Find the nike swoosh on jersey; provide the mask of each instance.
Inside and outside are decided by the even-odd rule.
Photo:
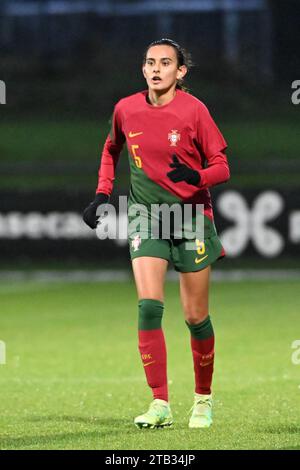
[[[129,133],[129,137],[132,138],[140,135],[144,133],[142,132],[137,132],[135,133],[131,131]]]
[[[197,264],[201,262],[209,256],[207,255],[201,258],[195,258],[195,263]]]

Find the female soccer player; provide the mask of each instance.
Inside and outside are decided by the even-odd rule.
[[[128,234],[131,259],[138,297],[139,321],[139,349],[148,384],[152,388],[153,400],[148,411],[134,420],[135,426],[155,428],[172,425],[173,420],[168,397],[167,360],[165,341],[161,324],[164,307],[164,283],[168,262],[172,261],[180,276],[180,295],[186,324],[190,331],[195,380],[195,394],[189,428],[206,428],[212,424],[212,401],[211,388],[214,359],[214,333],[209,312],[209,301],[210,265],[225,254],[217,235],[214,223],[209,187],[225,182],[229,179],[229,170],[225,151],[227,144],[204,104],[196,98],[182,89],[182,81],[190,66],[188,55],[177,43],[169,39],[162,39],[149,44],[144,55],[142,71],[149,88],[120,100],[114,110],[111,132],[104,145],[99,173],[99,180],[95,199],[84,211],[83,219],[92,229],[97,227],[97,209],[99,205],[107,202],[112,191],[116,167],[123,144],[127,142],[131,175],[131,184],[128,205],[129,228]],[[204,237],[191,240],[176,238],[173,225],[169,237],[165,238],[162,228],[155,239],[150,224],[133,227],[137,216],[134,204],[142,204],[144,208],[138,215],[145,221],[150,221],[149,211],[152,204],[163,204],[170,206],[177,202],[181,208],[190,203],[194,209],[198,203],[203,205],[204,227]],[[164,218],[159,216],[156,220],[159,228]]]

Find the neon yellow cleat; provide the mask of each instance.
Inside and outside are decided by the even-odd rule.
[[[134,423],[138,428],[151,428],[151,429],[169,426],[173,425],[173,419],[169,403],[163,400],[155,399],[150,405],[149,409],[146,413],[135,418]]]
[[[192,411],[192,415],[189,421],[189,428],[206,428],[210,427],[213,421],[212,418],[212,395],[207,395],[195,394],[194,404],[191,410]]]

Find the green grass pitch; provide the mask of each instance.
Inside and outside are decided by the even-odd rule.
[[[146,385],[138,352],[136,336],[137,312],[136,292],[133,282],[113,283],[47,284],[21,283],[0,285],[0,339],[6,343],[7,364],[0,366],[0,449],[166,449],[170,450],[219,449],[300,449],[300,366],[292,363],[292,341],[300,338],[299,319],[300,303],[298,282],[260,282],[214,283],[211,292],[211,311],[217,339],[214,387],[214,424],[210,430],[188,430],[188,412],[192,404],[193,392],[193,374],[188,332],[182,317],[177,283],[167,282],[164,325],[168,348],[170,396],[175,422],[171,429],[139,430],[133,426],[133,418],[147,408],[152,397]]]

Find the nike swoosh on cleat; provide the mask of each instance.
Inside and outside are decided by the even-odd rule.
[[[130,131],[129,133],[129,137],[132,138],[140,135],[144,133],[142,132],[138,132],[134,133]]]
[[[195,263],[197,264],[201,262],[209,256],[207,255],[201,258],[195,258]]]

